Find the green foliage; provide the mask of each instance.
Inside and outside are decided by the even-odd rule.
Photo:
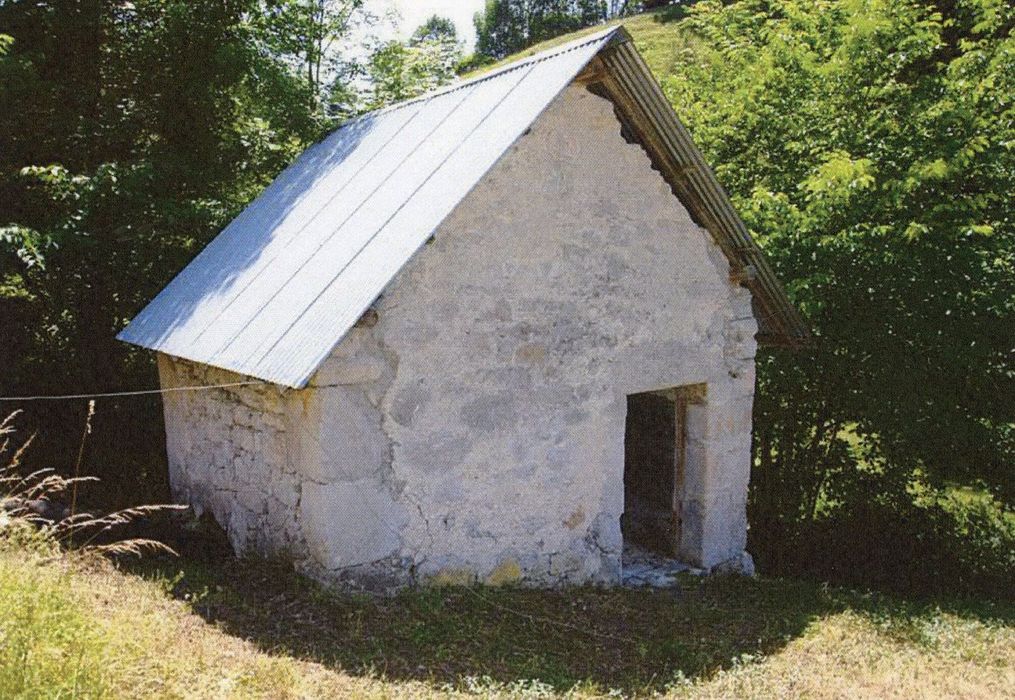
[[[1015,420],[1015,213],[1011,194],[1015,189],[1015,9],[998,0],[960,0],[954,2],[863,0],[746,0],[734,4],[699,2],[680,30],[698,40],[682,68],[663,80],[667,94],[705,152],[814,330],[815,347],[794,354],[775,350],[759,357],[755,466],[751,499],[752,535],[762,560],[776,561],[800,540],[793,535],[822,517],[833,517],[860,548],[879,540],[896,541],[883,530],[858,529],[868,516],[882,525],[912,516],[937,533],[944,517],[929,510],[911,512],[913,484],[978,483],[1010,505],[1015,497],[1013,424]],[[860,515],[862,504],[878,511]]]
[[[5,340],[0,346],[0,394],[69,393],[148,387],[157,383],[150,359],[114,340],[117,332],[234,215],[327,124],[313,86],[284,56],[270,52],[274,40],[261,20],[266,6],[255,0],[141,0],[131,3],[94,0],[78,3],[0,2],[0,24],[13,38],[0,65],[0,221],[0,310]],[[102,404],[90,461],[101,467],[107,482],[134,492],[127,501],[160,499],[161,430],[158,401],[135,400]],[[80,425],[81,404],[31,408],[26,425],[49,421],[42,462],[67,463],[77,441],[76,428],[61,436],[61,427]],[[126,454],[117,444],[133,446]]]
[[[453,24],[449,19],[433,16],[416,30],[407,42],[394,40],[386,43],[373,52],[367,64],[366,71],[370,85],[365,108],[370,109],[411,98],[435,89],[453,80],[462,57],[462,47]]]
[[[1015,567],[1015,516],[988,498],[963,502],[950,495],[927,502],[885,494],[885,484],[878,478],[867,479],[868,498],[850,497],[820,517],[796,523],[794,527],[756,534],[754,541],[758,566],[766,571],[851,585],[930,595],[959,594],[989,599],[1012,599],[1010,580]]]
[[[459,42],[456,26],[451,19],[437,15],[432,15],[412,33],[411,43],[416,44],[423,42],[446,42],[456,46]]]
[[[279,59],[304,80],[312,107],[333,103],[336,97],[340,103],[347,97],[343,79],[357,70],[337,48],[352,29],[374,20],[364,9],[364,0],[261,0],[247,15],[259,42],[266,53]]]
[[[0,245],[9,251],[13,251],[15,256],[27,267],[37,266],[44,267],[43,249],[48,247],[49,241],[44,235],[30,228],[16,224],[0,227]]]
[[[605,21],[608,13],[608,4],[602,0],[487,0],[484,10],[476,15],[477,53],[489,59],[497,60],[541,41]]]

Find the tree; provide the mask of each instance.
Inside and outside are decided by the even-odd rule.
[[[701,2],[683,28],[698,39],[696,57],[664,81],[665,90],[712,163],[813,328],[816,344],[799,352],[770,351],[759,356],[755,458],[751,504],[755,545],[770,552],[792,549],[794,531],[832,515],[870,523],[874,506],[891,508],[900,522],[916,488],[942,488],[952,482],[980,485],[1010,504],[1015,498],[1011,467],[1015,462],[1015,252],[1015,125],[1015,9],[989,0],[960,0],[943,4],[926,0],[743,0],[737,3]]]
[[[476,53],[489,59],[498,60],[524,47],[529,45],[527,19],[524,4],[520,2],[511,2],[504,0],[487,0],[484,10],[475,15],[474,22],[477,36]]]
[[[334,75],[346,73],[342,55],[336,52],[341,40],[362,23],[372,21],[373,16],[364,11],[364,0],[261,0],[256,12],[250,13],[251,21],[269,54],[283,58],[301,75],[305,76],[316,108],[329,102],[329,91],[335,89]]]
[[[457,46],[460,42],[455,24],[451,19],[437,15],[432,15],[413,32],[410,43],[416,45],[427,42],[442,43],[452,46]]]
[[[254,0],[57,0],[0,2],[0,25],[14,40],[0,60],[0,241],[0,366],[0,394],[59,394],[157,386],[151,358],[114,340],[117,332],[187,261],[325,126],[313,78],[293,66],[290,55],[265,34],[266,5]],[[158,399],[100,402],[92,449],[108,451],[93,461],[106,465],[110,482],[143,489],[157,488],[161,438]],[[30,427],[45,419],[54,463],[67,463],[62,449],[73,450],[81,405],[72,403],[32,409],[25,422]],[[321,33],[292,37],[292,47],[305,40]],[[316,48],[302,57],[317,66]]]
[[[434,15],[415,30],[407,42],[390,41],[382,45],[371,56],[366,70],[370,86],[367,102],[368,108],[374,108],[411,98],[439,87],[451,81],[456,76],[456,69],[462,58],[462,49],[453,21]]]
[[[541,41],[605,21],[609,15],[609,7],[604,0],[487,0],[485,9],[476,15],[474,20],[477,34],[477,54],[497,60]],[[626,4],[614,6],[622,11]]]

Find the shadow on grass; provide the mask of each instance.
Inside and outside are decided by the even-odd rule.
[[[747,657],[760,658],[778,651],[820,617],[848,610],[866,615],[887,634],[907,642],[920,643],[921,622],[943,611],[1011,624],[1012,608],[984,603],[904,602],[883,596],[831,589],[812,583],[781,580],[687,577],[679,589],[665,591],[583,588],[548,591],[502,588],[454,588],[417,590],[386,598],[333,592],[293,572],[285,563],[225,558],[202,562],[192,559],[150,561],[133,572],[162,581],[176,598],[186,601],[193,611],[230,634],[250,640],[266,651],[312,660],[349,673],[464,687],[470,678],[488,678],[500,682],[537,681],[563,691],[578,684],[639,694],[662,690],[674,680],[704,678]]]
[[[727,665],[744,654],[770,654],[805,629],[809,621],[825,607],[816,587],[785,585],[776,596],[764,586],[749,581],[688,579],[679,590],[661,592],[583,588],[549,591],[508,588],[453,588],[413,590],[388,598],[332,592],[292,572],[286,564],[251,560],[227,560],[211,564],[179,560],[151,563],[135,572],[164,579],[175,597],[188,602],[193,611],[230,634],[251,640],[266,651],[309,659],[351,673],[463,686],[469,677],[486,677],[505,683],[532,679],[564,691],[581,682],[633,693],[662,689],[671,679],[697,677]]]

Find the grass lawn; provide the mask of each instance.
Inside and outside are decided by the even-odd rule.
[[[1015,608],[1003,603],[915,602],[783,580],[687,579],[679,590],[668,592],[584,589],[546,592],[511,589],[430,589],[387,599],[328,592],[277,564],[223,558],[216,561],[162,560],[121,572],[102,560],[74,558],[0,542],[0,697],[441,697],[477,694],[490,697],[594,697],[609,694],[690,697],[771,696],[850,697],[1011,697],[1015,692]]]

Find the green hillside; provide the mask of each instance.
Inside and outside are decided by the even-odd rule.
[[[473,77],[507,64],[581,37],[603,31],[604,26],[614,26],[621,24],[631,33],[638,48],[657,77],[671,74],[677,67],[682,57],[688,49],[693,47],[695,41],[693,37],[688,37],[686,32],[681,32],[680,23],[683,13],[670,9],[665,9],[612,21],[605,25],[598,25],[537,44],[525,50],[468,74],[464,77]]]

